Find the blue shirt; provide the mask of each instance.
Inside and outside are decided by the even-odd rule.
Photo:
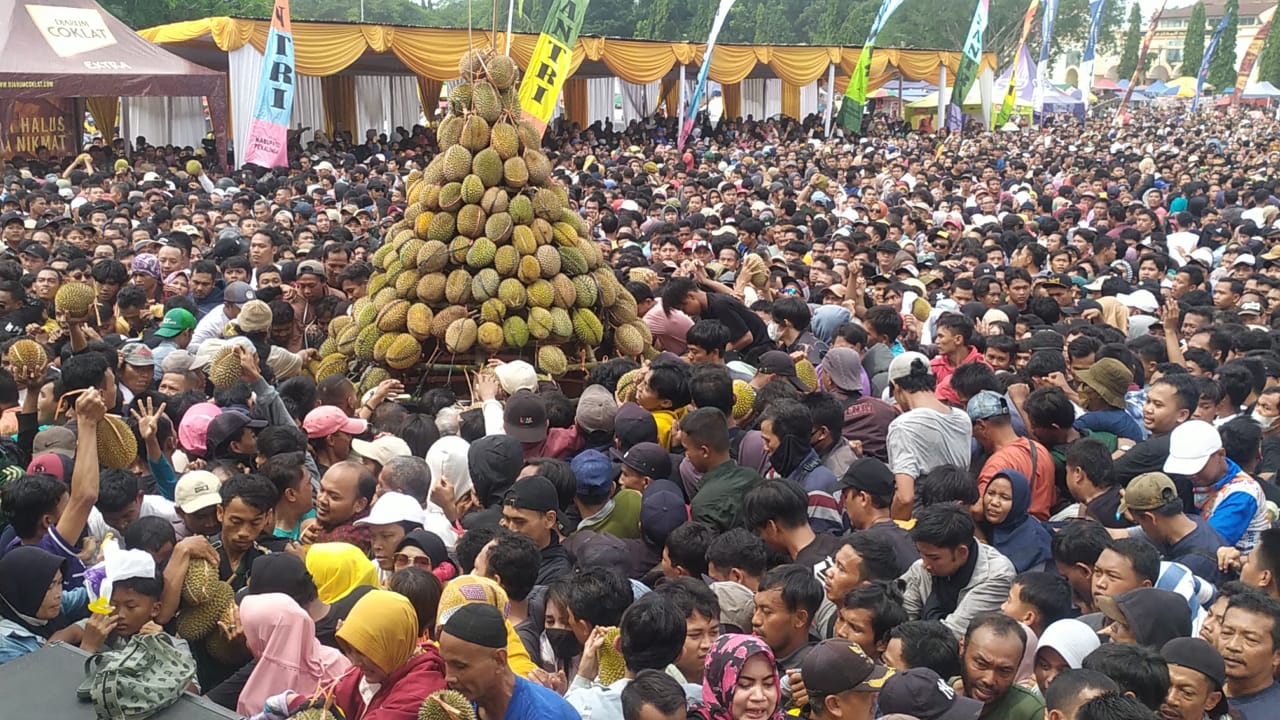
[[[503,720],[528,720],[536,718],[538,720],[581,720],[578,711],[556,692],[525,679],[517,676],[512,696]]]
[[[1088,412],[1076,419],[1074,426],[1078,431],[1103,432],[1110,433],[1118,437],[1140,442],[1145,439],[1142,426],[1124,409],[1111,408],[1107,409]]]
[[[1243,720],[1269,720],[1275,717],[1276,706],[1280,701],[1280,683],[1272,683],[1269,687],[1257,693],[1245,696],[1229,698],[1231,709],[1238,711]]]

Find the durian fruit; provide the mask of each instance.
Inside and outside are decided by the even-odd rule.
[[[55,295],[55,308],[57,312],[64,313],[73,318],[83,318],[88,316],[96,301],[96,293],[93,287],[87,283],[77,282],[68,282],[61,285]]]
[[[218,622],[234,599],[234,591],[227,582],[217,581],[212,586],[212,592],[208,601],[187,607],[182,609],[178,616],[176,627],[179,636],[190,641],[201,641],[217,627]]]
[[[99,462],[102,466],[114,469],[127,469],[137,458],[138,452],[137,439],[130,427],[123,419],[115,415],[105,415],[97,426],[96,440]]]
[[[616,386],[616,391],[617,397],[620,402],[633,402],[636,396],[638,381],[642,371],[641,369],[635,369],[625,373],[620,377]]]
[[[388,347],[385,362],[394,370],[405,370],[411,367],[421,359],[422,351],[422,343],[408,333],[402,333]]]
[[[186,605],[196,605],[210,601],[214,592],[214,584],[219,581],[218,569],[206,560],[198,559],[193,559],[189,562],[182,589],[182,602]]]
[[[619,628],[611,628],[606,632],[604,641],[601,645],[598,653],[599,665],[599,673],[598,680],[601,684],[609,685],[623,678],[626,673],[626,667],[624,659],[615,644],[619,636]]]
[[[476,720],[477,716],[473,707],[468,699],[458,691],[446,689],[434,692],[423,701],[417,716],[418,720]]]
[[[242,380],[242,370],[240,358],[234,351],[236,347],[229,345],[218,351],[209,364],[207,374],[210,380],[217,389],[224,390],[234,386]]]
[[[734,420],[741,421],[750,416],[754,408],[755,400],[755,390],[748,382],[736,378],[732,384],[734,399],[732,410],[732,416]]]
[[[209,632],[204,641],[204,647],[212,658],[223,665],[234,666],[239,666],[249,659],[249,653],[243,643],[233,643],[215,624],[215,629]],[[230,625],[234,619],[232,609],[234,602],[227,604],[226,608],[217,620],[224,625]]]
[[[544,372],[553,377],[563,375],[568,369],[567,359],[562,349],[554,345],[543,345],[538,349],[537,360],[537,367]]]
[[[636,357],[643,353],[645,347],[644,338],[633,325],[623,325],[616,328],[614,335],[614,347],[619,354],[628,357]]]
[[[27,338],[23,338],[14,342],[8,350],[8,360],[15,370],[22,369],[29,374],[40,371],[48,364],[49,358],[43,346],[33,340]]]
[[[797,377],[807,386],[810,392],[818,391],[818,379],[815,367],[808,359],[801,359],[795,363]]]

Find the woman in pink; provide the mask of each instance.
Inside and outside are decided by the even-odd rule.
[[[236,710],[243,716],[252,716],[262,712],[267,699],[288,690],[307,696],[315,695],[318,689],[335,683],[350,667],[350,662],[339,650],[322,645],[316,638],[314,620],[290,596],[278,593],[246,596],[240,606],[240,615],[248,648],[257,662],[256,666],[240,694]]]

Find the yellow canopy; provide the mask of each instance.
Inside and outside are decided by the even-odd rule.
[[[1192,97],[1195,95],[1196,77],[1183,76],[1169,81],[1165,85],[1177,88],[1176,97]]]
[[[490,47],[494,36],[484,31],[331,23],[293,22],[292,27],[295,42],[297,69],[301,74],[324,77],[343,72],[367,54],[392,53],[413,74],[440,82],[457,78],[459,59],[472,43],[481,48]],[[826,76],[830,63],[838,63],[840,72],[847,75],[856,64],[860,48],[800,46],[758,46],[718,44],[708,73],[712,80],[731,86],[751,76],[774,76],[793,86],[804,86]],[[572,71],[578,74],[584,62],[601,63],[589,75],[606,77],[606,72],[630,83],[643,84],[666,77],[678,64],[697,67],[702,61],[706,44],[593,37],[580,37],[574,49]],[[144,29],[138,34],[155,44],[200,46],[211,43],[224,52],[236,50],[249,43],[262,52],[267,36],[270,21],[224,17],[213,17]],[[907,79],[937,82],[939,65],[946,65],[949,77],[954,76],[961,58],[960,51],[876,49],[872,60],[869,87],[873,89],[885,84],[899,72]],[[511,55],[523,69],[529,63],[537,36],[532,34],[512,34]],[[994,55],[985,52],[981,68],[995,68]],[[497,33],[497,46],[505,47],[505,33]]]

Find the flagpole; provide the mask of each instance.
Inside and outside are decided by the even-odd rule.
[[[825,111],[824,123],[826,136],[830,138],[832,127],[833,108],[835,96],[834,90],[835,68],[835,63],[829,63],[827,78],[827,88],[828,96]]]
[[[513,20],[515,7],[515,0],[509,0],[508,14],[508,18],[506,34],[505,50],[504,54],[509,55],[512,39]]]

